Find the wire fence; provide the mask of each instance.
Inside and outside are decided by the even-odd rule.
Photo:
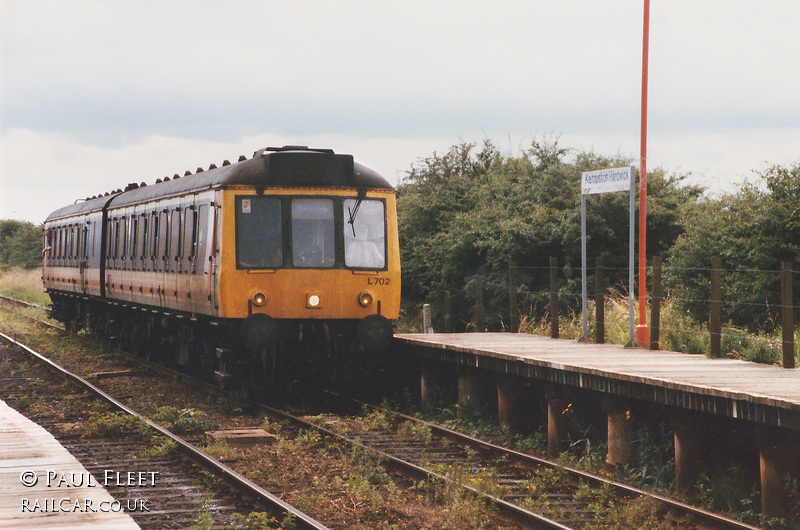
[[[776,364],[794,367],[797,356],[793,314],[798,305],[792,301],[800,299],[800,272],[785,265],[780,269],[689,268],[662,266],[647,266],[648,296],[645,300],[652,339],[655,330],[655,341],[647,347],[738,358]],[[521,331],[565,338],[581,338],[583,334],[581,268],[551,260],[551,266],[533,266],[509,264],[506,268],[485,268],[442,294],[442,300],[430,300],[434,312],[433,327],[441,331]],[[588,340],[624,344],[629,342],[630,287],[627,283],[628,267],[599,267],[588,270]],[[638,300],[634,297],[634,325],[638,325]]]

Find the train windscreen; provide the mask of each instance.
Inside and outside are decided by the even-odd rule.
[[[237,267],[246,269],[257,268],[277,268],[283,264],[282,209],[281,199],[265,197],[237,197],[236,232]]]
[[[379,200],[358,199],[345,199],[343,203],[345,266],[355,268],[380,269],[385,268],[386,243],[384,202]]]
[[[335,266],[335,254],[334,204],[332,199],[315,198],[311,199],[293,199],[291,207],[292,254],[293,263],[294,267],[320,267],[327,268]]]

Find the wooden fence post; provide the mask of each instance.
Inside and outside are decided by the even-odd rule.
[[[602,345],[605,341],[605,322],[604,317],[605,295],[604,260],[602,257],[597,257],[596,262],[595,283],[596,313],[595,317],[596,323],[595,342]]]
[[[480,332],[484,331],[484,310],[483,299],[484,277],[485,276],[479,275],[476,278],[476,304],[475,308],[476,316],[476,331]]]
[[[432,323],[432,319],[431,304],[423,304],[423,333],[427,334],[434,333]]]
[[[650,350],[660,350],[660,304],[662,299],[661,286],[661,279],[662,261],[660,257],[653,257],[652,265],[653,269],[652,276],[651,299],[650,345]]]
[[[551,338],[559,338],[559,314],[557,284],[557,267],[558,265],[556,257],[550,257],[550,310]]]
[[[711,356],[717,358],[721,356],[721,262],[721,258],[717,256],[712,258],[711,263],[711,278],[710,325],[711,347]]]
[[[518,331],[519,323],[519,309],[517,303],[517,265],[513,262],[509,262],[509,310],[510,308],[509,318],[510,330],[515,333]]]
[[[781,262],[781,274],[780,278],[781,298],[782,333],[783,337],[782,343],[783,363],[783,368],[795,368],[794,335],[793,305],[792,286],[792,271],[789,263],[785,262]]]
[[[445,333],[452,333],[452,311],[451,292],[447,289],[444,294],[444,329]]]

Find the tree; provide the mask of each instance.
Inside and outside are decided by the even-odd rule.
[[[34,225],[33,223],[14,220],[0,220],[0,268],[7,269],[13,267],[21,267],[29,269],[41,266],[42,260],[42,227]]]
[[[674,299],[698,321],[707,321],[709,313],[710,261],[713,256],[720,256],[723,269],[723,318],[736,325],[754,330],[772,331],[779,303],[779,277],[777,273],[781,260],[796,265],[800,262],[800,163],[790,167],[772,166],[760,173],[756,182],[743,184],[738,190],[715,199],[705,199],[689,207],[682,224],[683,232],[672,249],[665,273],[665,284]]]
[[[526,291],[536,292],[546,286],[546,271],[550,256],[557,256],[560,264],[577,272],[580,266],[580,172],[629,165],[630,160],[582,152],[576,154],[554,141],[534,141],[518,156],[504,155],[488,140],[476,151],[476,144],[458,144],[443,155],[434,154],[412,169],[398,188],[398,209],[404,277],[404,299],[413,304],[425,301],[437,304],[446,289],[463,298],[454,307],[468,308],[472,302],[472,280],[477,273],[486,277],[486,315],[498,315],[507,310],[507,268],[510,260],[520,265],[520,279]],[[589,257],[604,256],[611,281],[626,284],[628,247],[629,199],[625,193],[594,196],[588,209]],[[656,171],[650,177],[650,204],[664,203],[663,207],[654,206],[652,218],[654,249],[660,253],[669,248],[680,233],[679,210],[702,194],[701,188],[681,187],[682,179]],[[566,280],[565,292],[579,292],[579,275],[573,274]],[[461,320],[470,321],[470,311],[465,309]]]

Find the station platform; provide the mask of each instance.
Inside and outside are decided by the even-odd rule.
[[[102,486],[56,439],[43,428],[23,416],[0,400],[0,528],[7,529],[127,529],[136,529],[140,528],[125,511],[125,503],[118,503]]]
[[[415,348],[418,356],[510,374],[631,398],[784,428],[800,431],[800,370],[729,359],[714,359],[701,354],[689,354],[589,343],[518,333],[435,333],[431,334],[397,334],[394,339],[405,347]]]

